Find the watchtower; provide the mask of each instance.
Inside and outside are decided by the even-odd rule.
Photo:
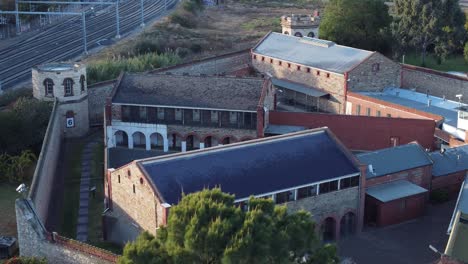
[[[313,15],[299,15],[295,14],[282,16],[281,19],[282,33],[288,35],[300,37],[306,36],[309,37],[318,37],[318,30],[320,19],[319,12],[315,11]]]
[[[33,67],[32,72],[33,94],[36,99],[48,101],[53,101],[57,99],[59,104],[57,108],[61,117],[61,124],[65,137],[77,137],[84,136],[89,130],[89,123],[88,94],[86,78],[86,69],[85,65],[73,63],[48,63]]]

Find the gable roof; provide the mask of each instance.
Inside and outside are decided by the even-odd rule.
[[[393,181],[386,183],[373,186],[366,189],[366,194],[367,194],[384,203],[402,198],[411,196],[427,192],[428,190],[405,180],[396,180],[398,181]]]
[[[271,32],[254,47],[253,52],[259,54],[282,60],[328,71],[342,74],[352,69],[357,65],[361,63],[374,53],[373,52],[335,44],[329,41],[306,37],[296,37],[274,32]]]
[[[358,154],[357,157],[361,163],[368,165],[372,164],[374,173],[371,173],[367,167],[367,177],[368,179],[415,168],[432,164],[432,161],[420,145],[415,143],[408,144],[366,153]]]
[[[190,193],[199,191],[205,188],[221,187],[224,192],[234,194],[237,199],[246,199],[252,195],[258,195],[334,179],[345,176],[350,176],[359,174],[357,163],[335,138],[328,129],[315,129],[283,136],[272,137],[217,147],[137,161],[138,165],[141,169],[152,182],[160,197],[165,203],[176,204],[181,198],[183,193]]]
[[[462,146],[445,149],[444,154],[439,151],[429,153],[430,157],[434,162],[432,170],[432,176],[440,176],[449,174],[461,171],[465,171],[468,170],[468,145],[464,145]]]
[[[175,107],[181,107],[236,110],[247,111],[256,111],[258,105],[260,100],[264,83],[264,80],[260,78],[242,78],[226,77],[204,76],[192,76],[165,74],[131,74],[125,73],[121,77],[113,91],[112,103],[146,105],[153,105]]]

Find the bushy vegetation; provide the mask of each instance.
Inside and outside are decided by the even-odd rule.
[[[6,261],[5,264],[46,264],[48,263],[46,259],[45,258],[27,257],[16,257]]]
[[[262,18],[257,18],[250,21],[246,22],[242,25],[242,28],[246,30],[257,30],[263,28],[267,28],[272,31],[281,32],[280,18],[276,17],[266,17]]]
[[[186,0],[181,3],[180,7],[175,10],[169,17],[170,21],[175,24],[178,24],[184,27],[191,28],[192,28],[196,27],[197,23],[196,17],[198,12],[202,10],[203,10],[203,1],[201,0]]]
[[[1,94],[0,99],[0,107],[8,106],[9,105],[17,100],[18,98],[23,97],[31,98],[32,96],[32,90],[28,88],[21,88],[17,89],[11,89]]]
[[[180,61],[180,57],[176,54],[171,52],[159,54],[155,53],[150,53],[129,58],[118,58],[111,60],[102,60],[89,64],[87,70],[88,80],[88,84],[94,83],[107,80],[115,79],[122,71],[127,72],[142,72],[162,67],[166,67],[177,63]]]
[[[48,123],[52,107],[52,102],[45,102],[30,98],[21,97],[14,104],[12,109],[0,111],[0,153],[5,153],[13,156],[21,154],[22,151],[29,149],[34,153],[39,153]]]
[[[0,182],[5,182],[14,183],[28,181],[30,180],[28,176],[27,171],[34,163],[37,159],[36,155],[29,150],[23,150],[20,155],[13,156],[6,154],[0,154]]]
[[[213,189],[191,194],[184,196],[178,204],[172,207],[169,216],[167,227],[158,229],[157,238],[146,232],[142,233],[135,242],[130,243],[125,246],[123,255],[117,262],[121,264],[158,263],[255,263],[259,264],[276,263],[299,263],[332,264],[339,262],[335,245],[322,245],[315,232],[315,225],[309,213],[304,211],[288,214],[285,206],[276,206],[271,199],[250,198],[248,211],[244,211],[234,204],[234,196],[222,193],[220,189]]]

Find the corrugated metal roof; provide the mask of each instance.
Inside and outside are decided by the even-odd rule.
[[[307,130],[308,128],[300,126],[279,125],[275,125],[269,124],[265,130],[265,133],[268,134],[278,135],[296,132],[304,130]]]
[[[326,130],[320,129],[278,138],[267,138],[250,143],[237,144],[205,149],[201,151],[189,152],[175,156],[170,155],[149,160],[143,160],[139,162],[158,190],[165,202],[172,204],[178,203],[183,193],[187,194],[199,191],[205,188],[221,187],[224,192],[234,194],[237,199],[246,198],[252,195],[258,195],[349,175],[358,174],[359,170],[338,145],[334,138],[330,136]]]
[[[273,85],[277,86],[291,90],[314,97],[320,97],[325,96],[330,94],[328,93],[323,91],[312,87],[293,82],[281,79],[273,78],[271,80],[273,84]]]
[[[429,191],[425,189],[406,180],[397,180],[399,181],[394,181],[370,187],[366,189],[366,194],[367,194],[377,199],[382,202],[387,202],[406,197],[423,193]]]
[[[434,162],[432,172],[432,176],[440,176],[449,174],[461,171],[468,170],[468,145],[463,146],[445,149],[444,154],[439,151],[429,153],[430,157]]]
[[[259,54],[271,57],[278,59],[328,71],[342,74],[350,70],[356,65],[362,62],[374,52],[368,51],[349,47],[338,45],[333,42],[306,37],[297,37],[273,32],[268,35],[254,48],[253,52]]]
[[[430,165],[432,162],[428,155],[418,143],[410,143],[410,144],[394,147],[356,155],[360,162],[367,165],[373,164],[372,165],[374,173],[367,171],[367,178],[372,178],[398,172],[423,166]]]

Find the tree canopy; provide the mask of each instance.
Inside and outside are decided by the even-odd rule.
[[[461,51],[466,38],[466,31],[464,27],[466,21],[465,16],[460,7],[458,0],[394,0],[394,11],[395,17],[392,25],[392,31],[394,38],[398,44],[397,52],[402,53],[409,49],[415,49],[421,53],[421,62],[424,67],[425,63],[425,59],[429,47],[433,47],[436,55],[440,58],[444,58],[448,55],[456,51]]]
[[[319,37],[325,39],[336,42],[339,44],[369,50],[376,50],[385,53],[390,48],[389,41],[389,27],[391,22],[391,18],[388,11],[388,8],[382,0],[330,0],[325,8],[324,17],[321,22],[319,32]]]
[[[119,264],[158,263],[246,263],[303,263],[305,255],[308,263],[322,263],[326,264],[339,263],[336,254],[336,248],[332,245],[322,246],[317,238],[315,231],[315,225],[310,214],[304,211],[288,214],[285,206],[276,206],[271,199],[250,198],[248,210],[244,211],[238,206],[234,204],[234,196],[227,194],[216,188],[211,190],[206,190],[184,196],[178,205],[171,207],[167,226],[159,229],[156,237],[146,232],[142,233],[135,242],[128,243],[124,249],[123,255],[119,260]]]

